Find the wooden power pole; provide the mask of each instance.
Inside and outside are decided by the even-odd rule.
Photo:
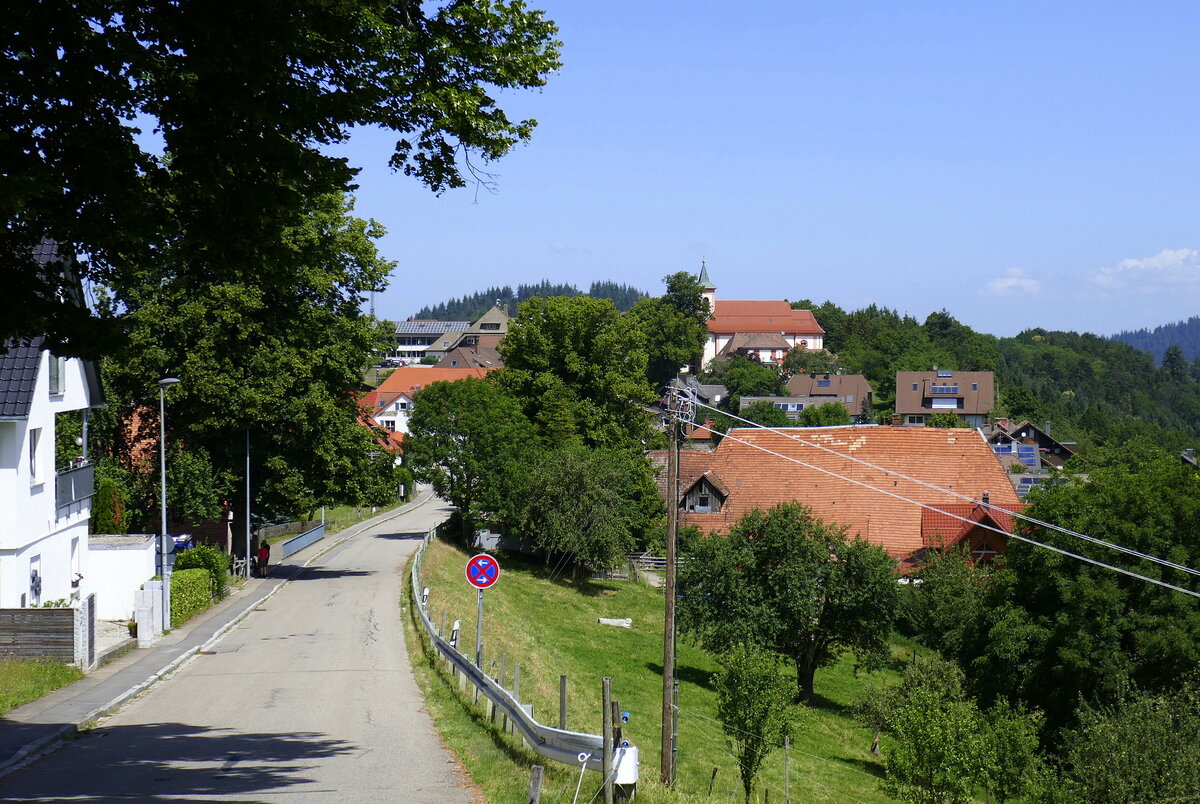
[[[675,620],[676,594],[676,549],[679,507],[678,503],[679,469],[679,397],[674,392],[669,398],[669,439],[667,461],[667,499],[668,519],[666,539],[666,560],[664,594],[665,603],[663,668],[662,741],[661,766],[661,778],[664,783],[673,786],[675,779],[675,703],[674,699],[676,631]]]

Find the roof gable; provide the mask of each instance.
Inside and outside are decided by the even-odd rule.
[[[23,419],[28,417],[36,387],[42,352],[41,345],[42,339],[38,338],[26,344],[12,341],[4,343],[4,351],[0,355],[0,418],[13,419]]]

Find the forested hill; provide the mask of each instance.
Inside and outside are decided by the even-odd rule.
[[[639,300],[646,297],[646,293],[633,287],[609,281],[594,281],[585,294],[571,284],[556,284],[544,279],[541,283],[530,285],[518,285],[515,294],[511,286],[495,287],[436,305],[422,308],[412,318],[424,320],[474,320],[498,302],[508,306],[510,314],[516,315],[518,303],[537,296],[573,296],[584,295],[611,300],[620,311],[627,311]]]
[[[1200,357],[1200,316],[1192,316],[1188,320],[1159,326],[1151,330],[1143,329],[1132,331],[1125,331],[1109,337],[1113,340],[1125,343],[1149,353],[1160,363],[1168,347],[1175,345],[1181,346],[1184,357],[1189,361]]]

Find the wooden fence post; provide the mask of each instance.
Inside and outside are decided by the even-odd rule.
[[[540,800],[543,777],[543,766],[535,765],[531,769],[531,777],[529,791],[527,799],[527,804],[540,804]]]
[[[567,726],[567,675],[563,674],[560,677],[559,702],[559,728],[565,730]]]

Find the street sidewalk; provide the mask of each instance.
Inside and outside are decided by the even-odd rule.
[[[270,568],[270,578],[250,578],[242,588],[191,621],[161,638],[152,646],[135,649],[98,669],[84,678],[10,712],[0,720],[0,777],[17,770],[75,736],[77,732],[171,673],[193,656],[216,642],[239,621],[324,553],[365,530],[423,505],[435,497],[428,488],[420,488],[414,501],[360,523],[319,541]]]

